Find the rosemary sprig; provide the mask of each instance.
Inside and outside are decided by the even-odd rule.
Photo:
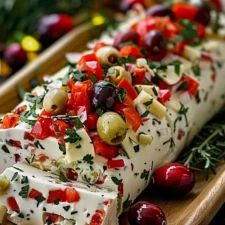
[[[217,115],[214,119],[207,124],[194,139],[187,151],[182,154],[179,161],[183,163],[194,170],[207,172],[206,173],[208,176],[211,172],[215,173],[215,169],[218,164],[221,160],[225,159],[225,124],[224,113],[222,113]]]

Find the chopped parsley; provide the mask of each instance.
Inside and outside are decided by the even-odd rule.
[[[23,198],[27,198],[28,196],[29,189],[29,185],[24,186],[22,187],[20,193],[19,191],[19,196],[21,196]]]
[[[200,65],[194,65],[192,68],[192,70],[195,76],[200,76],[201,74],[201,70],[199,66]]]
[[[118,90],[118,98],[121,103],[125,101],[124,100],[127,94],[126,90],[125,90],[121,88]]]
[[[10,152],[7,146],[5,145],[4,145],[0,148],[6,153],[10,153]]]
[[[94,162],[93,161],[94,157],[90,154],[88,154],[83,157],[83,161],[87,163],[92,165]]]
[[[151,172],[144,169],[141,174],[140,177],[140,178],[146,180],[144,181],[148,181],[149,175],[150,173]]]
[[[75,143],[81,140],[81,138],[77,133],[75,129],[67,129],[66,131],[66,135],[69,136],[65,138],[65,142],[74,143]]]
[[[117,185],[121,184],[122,183],[122,179],[118,179],[117,177],[111,177],[111,178],[114,184],[115,183]]]

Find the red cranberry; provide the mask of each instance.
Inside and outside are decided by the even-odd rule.
[[[176,18],[175,17],[172,11],[172,10],[165,6],[161,4],[157,4],[159,5],[155,5],[151,7],[147,10],[147,16],[152,17],[156,16],[161,17],[163,17],[167,16],[171,18],[172,19]]]
[[[139,38],[139,37],[138,33],[132,30],[130,30],[120,33],[115,37],[114,42],[114,47],[118,48],[120,47],[122,43],[131,42],[137,43]]]
[[[166,49],[166,39],[162,32],[161,32],[157,30],[152,30],[147,33],[144,38],[144,42],[145,46],[149,52],[150,55],[156,55],[165,51]]]
[[[37,30],[40,35],[40,40],[41,38],[42,43],[46,44],[50,44],[62,36],[69,31],[74,27],[74,22],[72,17],[68,15],[64,14],[50,14],[52,15],[47,15],[41,18],[38,24],[38,26]]]
[[[140,201],[131,206],[131,207],[128,213],[128,218],[130,225],[166,225],[166,219],[165,215],[162,211],[159,206],[149,203],[151,202],[145,201]]]
[[[205,26],[209,25],[211,19],[210,15],[210,11],[208,7],[206,6],[201,6],[199,9],[195,20]]]
[[[6,47],[6,48],[4,52],[4,58],[6,61],[10,66],[13,70],[17,70],[21,68],[27,61],[27,55],[25,51],[23,49],[20,44],[16,43],[14,43]]]
[[[182,164],[178,163],[169,163],[157,169],[153,175],[153,184],[155,189],[167,195],[178,196],[186,194],[191,191],[194,185],[195,181],[194,175],[192,171],[188,168]]]
[[[136,4],[140,4],[144,6],[145,6],[144,0],[121,0],[119,7],[121,11],[126,11],[130,9]]]

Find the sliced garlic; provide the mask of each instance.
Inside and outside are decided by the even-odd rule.
[[[200,50],[193,47],[187,46],[185,46],[183,54],[183,56],[190,60],[194,62],[195,61],[200,59],[201,57],[201,52]]]
[[[154,97],[157,97],[158,96],[159,88],[158,86],[152,85],[136,85],[134,86],[135,88],[139,93],[143,90],[149,94],[150,95]]]

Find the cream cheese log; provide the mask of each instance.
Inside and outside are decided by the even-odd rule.
[[[225,101],[225,85],[224,74],[225,48],[223,40],[208,40],[204,37],[198,45],[186,44],[181,54],[169,51],[156,63],[150,56],[146,57],[136,47],[128,45],[129,49],[135,49],[127,55],[123,47],[115,48],[111,46],[118,32],[111,35],[106,35],[100,40],[106,44],[89,52],[85,52],[75,67],[66,68],[47,80],[44,85],[33,90],[31,94],[27,94],[24,101],[17,107],[13,114],[8,114],[3,118],[0,136],[2,154],[0,166],[1,171],[18,161],[27,162],[30,166],[34,166],[51,174],[63,174],[67,179],[76,180],[118,193],[118,215],[127,208],[149,183],[152,172],[159,166],[176,159],[183,148],[188,144],[207,121],[220,110]],[[97,122],[107,112],[114,112],[122,118],[118,124],[122,129],[125,121],[126,125],[125,135],[115,136],[115,141],[120,140],[118,144],[110,142],[111,132],[106,138],[93,122],[93,117],[97,118]],[[56,104],[49,110],[48,106],[44,107],[47,94],[57,89],[67,94],[67,101],[64,112],[55,114]],[[103,78],[103,71],[101,67],[106,66],[108,70],[104,74],[107,88],[112,92],[110,98],[93,104],[93,91]],[[144,18],[142,14],[133,18],[120,26],[119,30],[132,28],[136,26],[137,31],[141,23],[162,21],[158,18]],[[144,71],[144,81],[137,80],[139,70]],[[116,57],[118,61],[112,63],[106,56]],[[163,21],[168,23],[172,26],[173,22],[166,17]],[[170,97],[166,99],[164,93],[170,93]],[[112,98],[114,90],[116,94],[116,100]],[[129,54],[135,54],[131,60]],[[108,129],[114,127],[112,122]],[[116,78],[112,77],[116,70]],[[110,123],[109,116],[106,122]],[[115,119],[114,114],[109,114]],[[11,118],[9,123],[6,118]],[[120,62],[125,58],[126,62]]]

